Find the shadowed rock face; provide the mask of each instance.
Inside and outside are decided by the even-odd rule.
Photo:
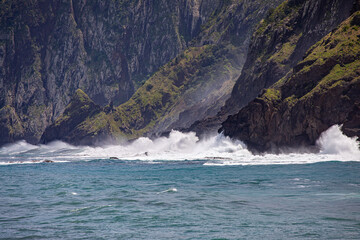
[[[60,138],[77,144],[81,135],[85,139],[98,137],[99,132],[106,132],[110,129],[109,135],[114,139],[118,135],[130,139],[142,136],[155,136],[159,133],[176,128],[187,127],[194,121],[217,112],[227,99],[244,63],[250,37],[255,26],[265,14],[270,7],[275,7],[281,1],[277,0],[269,2],[262,0],[253,1],[248,0],[244,1],[222,1],[218,8],[214,11],[209,20],[201,28],[201,32],[191,42],[191,46],[162,67],[156,72],[141,86],[137,90],[129,100],[115,108],[110,112],[104,111],[89,118],[72,128],[81,129],[76,139],[72,140],[66,137]],[[44,139],[48,130],[45,130]]]
[[[10,106],[4,106],[0,111],[0,132],[2,133],[2,137],[0,137],[0,145],[6,144],[6,143],[15,141],[20,140],[24,137],[24,130],[22,127],[21,122],[19,118],[16,113],[14,108]]]
[[[49,127],[42,137],[42,142],[45,143],[58,139],[65,139],[63,140],[75,139],[79,140],[78,137],[79,132],[74,129],[74,126],[76,126],[87,118],[93,116],[101,111],[101,107],[93,102],[82,90],[78,89],[72,97],[71,102],[66,108],[63,114],[56,120],[54,124]]]
[[[38,141],[45,128],[61,115],[76,89],[81,88],[99,105],[104,106],[111,101],[117,105],[127,101],[133,94],[140,84],[161,66],[187,48],[189,41],[199,34],[201,25],[218,6],[219,0],[185,0],[165,1],[115,0],[73,1],[37,0],[31,1],[21,0],[19,1],[5,1],[0,4],[0,110],[0,118],[9,123],[16,115],[21,128],[1,131],[0,136],[3,142],[10,142],[14,140],[13,136],[20,136],[33,143]],[[9,115],[7,109],[8,105],[14,112]]]
[[[289,0],[283,2],[280,6],[270,13],[259,25],[252,38],[247,57],[243,70],[234,87],[230,97],[226,102],[225,106],[214,116],[204,120],[194,123],[188,130],[195,131],[200,135],[208,131],[216,131],[229,115],[236,113],[250,101],[260,94],[262,89],[270,86],[283,77],[302,59],[306,51],[314,44],[336,27],[344,20],[349,17],[354,6],[357,1],[339,0]]]
[[[230,113],[235,113],[258,94],[262,88],[267,87],[286,75],[295,66],[295,71],[300,70],[302,65],[295,65],[300,61],[307,49],[349,16],[354,3],[346,0],[287,0],[272,12],[261,22],[253,36],[248,53],[248,46],[253,28],[257,21],[264,17],[269,7],[276,7],[281,0],[232,1],[206,0],[144,1],[136,0],[54,1],[37,0],[33,1],[8,1],[0,6],[0,33],[0,128],[0,137],[4,143],[23,138],[31,142],[38,142],[46,127],[50,125],[43,135],[42,142],[59,139],[74,143],[93,143],[106,136],[112,138],[123,137],[132,138],[145,135],[153,135],[172,128],[187,127],[191,122],[218,113],[214,118],[198,122],[189,129],[199,131],[216,129]],[[84,101],[78,101],[83,92],[77,92],[70,103],[71,96],[79,87],[88,94]],[[218,111],[228,97],[236,78],[239,78],[225,107]],[[247,56],[243,73],[238,77],[245,60]],[[70,101],[66,112],[62,112]],[[103,107],[110,102],[110,106]]]
[[[266,1],[260,0],[254,1],[247,0],[243,1],[223,1],[223,6],[216,10],[210,21],[205,24],[199,35],[192,42],[194,46],[209,45],[214,45],[213,50],[210,54],[206,53],[201,64],[196,67],[199,73],[188,77],[195,79],[190,86],[183,86],[188,89],[182,94],[178,101],[175,101],[169,112],[149,131],[148,135],[153,136],[166,131],[170,131],[173,129],[182,129],[190,127],[194,122],[216,114],[221,108],[230,96],[233,87],[240,74],[245,62],[250,39],[257,24],[266,14],[269,10],[279,5],[283,0],[278,0]]]
[[[222,125],[221,131],[226,135],[242,140],[254,151],[269,151],[283,147],[313,146],[321,133],[335,124],[343,124],[342,129],[346,135],[360,137],[360,27],[359,23],[360,11],[354,14],[337,28],[311,47],[305,56],[304,60],[298,63],[289,75],[278,82],[234,115],[229,117]]]

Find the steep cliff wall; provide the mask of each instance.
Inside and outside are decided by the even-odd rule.
[[[350,136],[360,136],[360,11],[358,11],[334,30],[317,43],[306,53],[305,58],[296,65],[290,74],[279,81],[254,100],[236,114],[228,118],[222,125],[223,134],[245,141],[252,150],[259,151],[275,150],[281,147],[294,147],[314,145],[321,133],[334,124],[342,124],[343,132]]]
[[[231,96],[226,102],[225,106],[215,116],[195,123],[187,130],[195,131],[199,134],[209,131],[214,131],[219,128],[221,123],[226,119],[228,115],[234,114],[260,93],[262,89],[270,86],[284,76],[301,60],[308,48],[318,41],[333,29],[350,15],[356,1],[348,0],[286,0],[278,7],[269,13],[267,17],[262,20],[254,34],[251,41],[246,61],[243,70],[232,91]]]
[[[1,1],[0,6],[0,111],[3,129],[8,129],[7,125],[15,116],[22,128],[0,131],[0,138],[4,142],[9,142],[19,138],[24,138],[31,142],[37,142],[45,128],[50,124],[62,113],[76,89],[81,88],[98,104],[104,106],[111,101],[118,105],[129,99],[138,87],[155,71],[186,48],[191,40],[199,34],[201,26],[218,6],[219,0],[179,0],[173,1],[159,0],[133,1],[129,0],[83,1],[68,0],[56,1],[40,0],[22,1]]]
[[[251,36],[257,23],[264,17],[268,10],[279,5],[283,0],[263,1],[254,1],[247,0],[243,1],[223,1],[221,6],[203,27],[198,37],[191,42],[192,46],[210,46],[211,51],[202,53],[203,57],[202,63],[196,67],[200,70],[188,77],[193,79],[190,84],[185,85],[185,90],[181,95],[167,111],[162,114],[162,117],[149,132],[152,135],[173,129],[179,129],[188,128],[193,122],[216,114],[224,104],[229,97],[232,89],[236,80],[240,74],[245,61]]]
[[[129,100],[109,113],[105,111],[86,122],[72,127],[83,129],[86,137],[92,134],[96,135],[104,129],[110,129],[108,125],[98,124],[96,129],[91,126],[96,122],[107,123],[107,118],[114,118],[119,129],[114,132],[122,132],[128,139],[144,135],[153,135],[176,128],[186,127],[196,120],[217,112],[227,99],[244,63],[249,41],[254,27],[266,13],[270,7],[274,7],[281,1],[247,1],[222,1],[219,7],[211,16],[208,22],[201,27],[201,31],[197,37],[191,41],[191,47],[164,66],[150,78],[136,92]],[[44,141],[52,140],[49,134]],[[108,135],[114,135],[110,131]]]

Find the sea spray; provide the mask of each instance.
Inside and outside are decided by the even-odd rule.
[[[28,144],[25,140],[22,140],[12,144],[8,144],[0,148],[0,154],[3,155],[12,155],[21,154],[22,152],[26,152],[34,149],[38,149],[39,147],[35,145]]]
[[[247,149],[245,144],[240,141],[231,139],[220,134],[200,140],[194,133],[184,133],[177,131],[171,131],[168,137],[161,137],[153,140],[148,138],[142,137],[130,143],[125,143],[117,145],[111,145],[99,147],[81,146],[73,146],[60,141],[56,141],[46,145],[32,145],[22,141],[12,144],[0,148],[0,159],[1,165],[27,163],[41,163],[47,160],[56,162],[79,161],[85,161],[102,159],[106,160],[121,160],[125,161],[138,160],[150,163],[156,163],[160,161],[172,161],[197,160],[204,161],[204,165],[257,165],[280,164],[303,164],[327,161],[360,161],[359,143],[353,138],[349,138],[342,134],[340,127],[336,125],[330,128],[322,134],[317,143],[321,150],[320,153],[305,153],[275,154],[253,155]]]
[[[320,153],[325,154],[334,154],[346,156],[351,157],[356,157],[360,158],[359,142],[358,142],[356,137],[350,138],[344,135],[341,130],[341,126],[337,125],[333,125],[335,126],[330,127],[327,131],[323,132],[317,142],[317,145],[321,148]]]

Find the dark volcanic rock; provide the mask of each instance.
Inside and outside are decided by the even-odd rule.
[[[130,139],[142,136],[155,136],[164,131],[169,131],[174,128],[187,127],[193,122],[206,116],[215,114],[227,99],[244,63],[248,45],[251,35],[256,24],[265,14],[269,8],[277,5],[282,0],[274,0],[270,2],[263,0],[247,0],[243,1],[222,1],[207,23],[202,26],[199,36],[191,41],[191,46],[162,67],[149,78],[132,96],[129,100],[110,111],[106,106],[104,112],[85,119],[79,126],[83,131],[77,135],[79,139],[81,135],[86,138],[94,133],[94,138],[105,129],[110,129],[110,135],[114,136],[118,134]],[[100,122],[105,124],[98,124]]]
[[[46,160],[43,161],[43,163],[54,163],[54,161],[46,159]]]
[[[343,0],[289,0],[284,2],[267,16],[259,25],[252,38],[247,57],[243,70],[232,91],[231,96],[226,102],[225,106],[213,117],[194,123],[189,129],[201,133],[211,130],[219,129],[220,125],[228,116],[237,112],[250,101],[260,94],[263,89],[269,87],[287,74],[303,57],[306,51],[314,44],[336,27],[343,21],[351,15],[351,11],[357,1]]]
[[[82,90],[78,89],[73,96],[71,102],[66,108],[64,112],[55,122],[55,123],[48,127],[44,133],[41,138],[41,143],[47,143],[51,141],[57,140],[61,140],[68,141],[71,139],[72,143],[78,143],[76,144],[86,143],[90,140],[82,139],[78,138],[79,131],[78,124],[85,120],[87,117],[95,115],[101,111],[101,107],[93,102]]]
[[[0,140],[0,146],[7,143],[22,139],[24,136],[24,130],[22,127],[21,122],[19,118],[16,113],[15,109],[10,106],[6,106],[1,109],[0,110],[0,131],[1,135]]]
[[[234,115],[229,117],[222,125],[221,131],[224,131],[225,135],[242,140],[253,150],[264,152],[282,147],[294,147],[315,145],[316,141],[322,132],[335,124],[342,124],[343,132],[349,136],[360,136],[360,29],[355,20],[360,16],[360,12],[356,12],[353,16],[346,20],[337,28],[312,47],[306,54],[305,59],[295,67],[292,74],[278,82]]]
[[[12,1],[1,1],[0,8],[0,109],[10,107],[14,110],[22,129],[22,134],[18,135],[8,128],[4,128],[0,132],[0,144],[13,141],[20,136],[31,143],[37,143],[46,127],[50,125],[64,110],[76,89],[81,88],[101,107],[111,102],[118,105],[128,100],[139,86],[155,71],[188,47],[190,41],[200,33],[200,27],[209,17],[221,1],[217,0],[167,0],[151,1],[129,0],[95,0],[91,1],[55,0],[24,0]],[[8,120],[8,114],[0,117]],[[6,113],[6,109],[0,113]]]

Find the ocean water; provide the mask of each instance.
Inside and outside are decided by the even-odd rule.
[[[275,155],[252,155],[243,143],[231,140],[220,135],[199,142],[194,134],[172,132],[169,137],[153,140],[142,138],[130,144],[99,147],[76,147],[60,142],[36,146],[20,142],[0,148],[0,239],[360,239],[360,154],[357,141],[343,136],[338,126],[334,126],[321,136],[318,142],[320,153],[306,153],[302,150],[296,153]]]

